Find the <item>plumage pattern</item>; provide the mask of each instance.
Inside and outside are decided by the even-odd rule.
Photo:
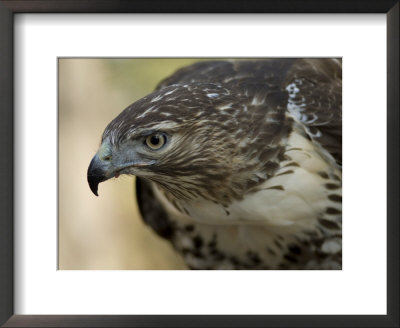
[[[170,240],[175,249],[181,253],[189,268],[197,269],[341,269],[341,143],[341,59],[277,59],[258,61],[225,61],[201,62],[181,69],[160,83],[154,92],[134,103],[126,109],[108,125],[103,134],[101,148],[92,161],[88,171],[88,182],[96,194],[98,183],[120,174],[133,174],[137,176],[137,192],[139,205],[144,221],[161,236]],[[149,136],[163,137],[165,142],[157,151],[145,145]]]

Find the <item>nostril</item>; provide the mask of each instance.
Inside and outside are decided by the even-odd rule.
[[[105,156],[105,157],[101,159],[104,161],[109,161],[113,158],[112,157],[111,155],[107,156]]]

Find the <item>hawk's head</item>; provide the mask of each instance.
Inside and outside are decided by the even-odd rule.
[[[107,126],[103,134],[100,148],[91,161],[88,171],[88,180],[91,190],[97,195],[98,183],[123,174],[135,175],[152,180],[179,199],[192,199],[201,198],[226,203],[235,198],[241,198],[244,189],[248,189],[267,177],[268,170],[276,169],[275,158],[279,155],[280,149],[277,139],[281,134],[283,117],[279,112],[266,110],[266,98],[255,100],[247,95],[234,92],[218,84],[204,83],[172,85],[155,92],[130,105]],[[263,103],[263,110],[256,110]]]

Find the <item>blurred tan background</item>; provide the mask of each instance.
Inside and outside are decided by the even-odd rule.
[[[102,133],[107,124],[124,109],[133,102],[153,91],[157,83],[181,67],[199,61],[199,59],[69,59],[59,59],[59,102],[58,106],[59,122],[59,232],[59,254],[58,263],[61,270],[74,269],[82,270],[95,269],[186,269],[183,261],[173,250],[169,243],[163,240],[142,222],[138,210],[134,193],[134,178],[125,176],[102,183],[99,187],[99,197],[94,196],[88,187],[86,175],[88,166],[100,143]]]

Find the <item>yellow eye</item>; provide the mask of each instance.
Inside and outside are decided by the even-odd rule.
[[[163,134],[158,133],[158,134],[151,135],[146,138],[145,140],[145,144],[150,148],[153,150],[157,150],[162,148],[164,145],[166,141],[166,136]]]

